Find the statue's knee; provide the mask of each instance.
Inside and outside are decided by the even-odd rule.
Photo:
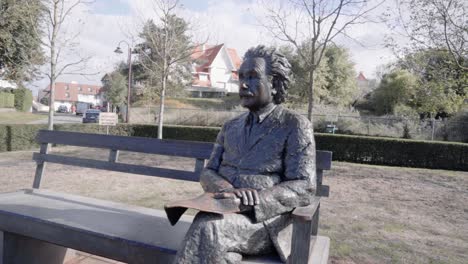
[[[193,222],[193,225],[195,225],[200,229],[211,229],[216,228],[216,227],[220,222],[223,218],[222,215],[217,214],[207,213],[202,212],[197,214]]]

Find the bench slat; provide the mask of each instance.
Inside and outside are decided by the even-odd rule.
[[[38,162],[48,162],[83,167],[106,170],[130,173],[174,179],[192,181],[199,181],[199,174],[194,172],[152,167],[143,165],[139,165],[120,163],[114,163],[106,161],[87,159],[49,154],[33,153],[33,159]]]
[[[58,131],[40,130],[35,140],[39,143],[49,143],[85,147],[101,148],[139,152],[172,156],[176,156],[196,158],[209,159],[214,143],[174,140],[160,140],[152,138],[120,136],[83,133],[63,131]]]

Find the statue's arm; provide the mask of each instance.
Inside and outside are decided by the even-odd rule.
[[[311,123],[307,120],[299,119],[298,123],[288,137],[284,159],[284,180],[279,184],[259,192],[260,203],[254,206],[254,213],[256,221],[260,222],[283,213],[292,211],[295,207],[306,206],[310,204],[310,200],[315,193],[316,185],[315,142],[313,136],[313,129]]]
[[[225,127],[224,125],[217,137],[212,153],[206,167],[202,171],[200,177],[200,183],[205,192],[209,192],[216,193],[229,191],[233,189],[232,185],[217,172],[221,164],[222,158],[224,151],[224,147]]]

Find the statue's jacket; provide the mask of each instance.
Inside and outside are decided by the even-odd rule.
[[[222,192],[234,188],[253,188],[257,190],[260,198],[260,204],[254,206],[253,211],[250,215],[252,222],[263,222],[269,233],[273,243],[283,261],[289,256],[291,250],[292,220],[290,213],[296,207],[307,206],[315,193],[316,185],[315,146],[312,126],[309,120],[298,114],[281,106],[276,106],[272,112],[259,123],[255,133],[251,133],[248,137],[245,135],[250,114],[246,113],[226,122],[218,135],[210,160],[201,175],[200,182],[206,192]]]

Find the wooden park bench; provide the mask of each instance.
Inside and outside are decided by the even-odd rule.
[[[128,263],[171,263],[182,240],[192,221],[193,216],[183,216],[176,226],[171,226],[166,218],[164,211],[39,189],[46,164],[53,163],[100,169],[189,181],[198,181],[200,173],[212,150],[213,143],[167,140],[160,140],[151,138],[116,136],[70,132],[41,130],[35,138],[40,145],[40,152],[32,155],[37,164],[36,173],[32,189],[0,194],[0,261],[4,264],[57,264],[62,262],[68,248]],[[321,197],[317,196],[309,207],[297,208],[293,211],[294,219],[291,263],[326,263],[328,258],[329,238],[317,236],[320,201]],[[121,163],[118,160],[120,150],[134,152],[194,158],[194,171],[187,171]],[[85,157],[72,157],[49,153],[49,144],[65,145],[106,149],[110,151],[108,160],[96,160]],[[331,168],[331,152],[317,150],[317,172],[318,196],[328,196],[328,187],[322,184],[322,172]],[[279,258],[274,256],[261,256],[245,259],[242,263],[280,263]]]

